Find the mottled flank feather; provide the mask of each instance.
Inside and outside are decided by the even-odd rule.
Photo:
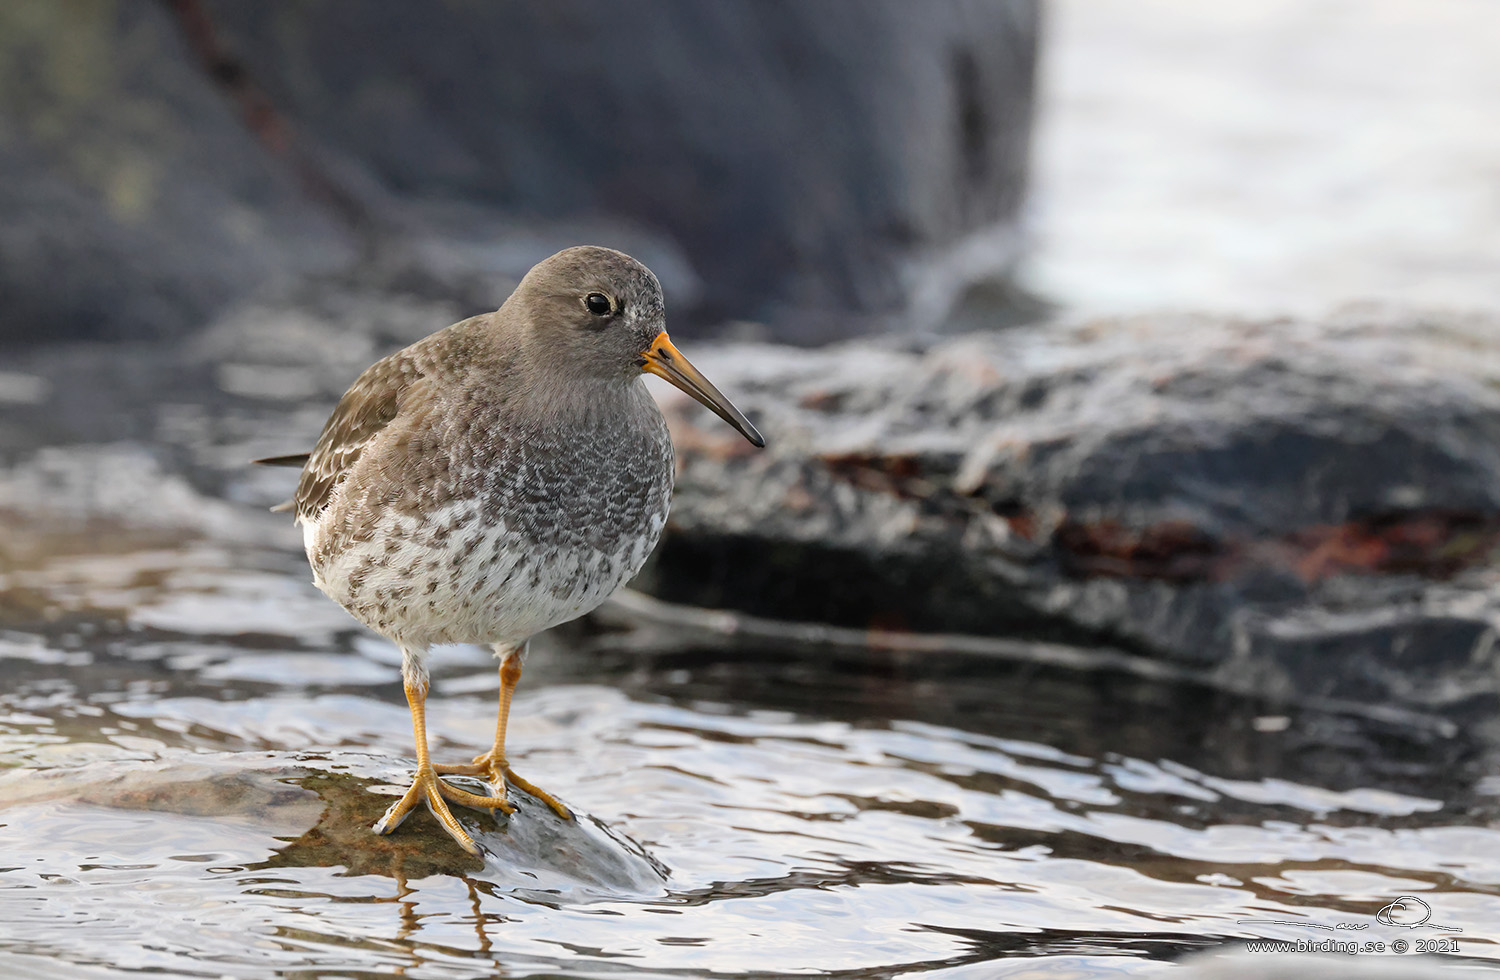
[[[343,395],[326,424],[305,466],[292,502],[299,521],[315,520],[328,504],[333,493],[371,442],[400,412],[403,398],[414,383],[424,375],[418,361],[426,360],[425,351],[409,348],[387,357],[368,368]],[[420,346],[430,348],[435,337],[423,342]]]

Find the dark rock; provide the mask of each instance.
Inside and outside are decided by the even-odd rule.
[[[0,206],[0,341],[174,337],[236,300],[283,278],[338,271],[369,285],[457,302],[467,314],[495,305],[535,260],[586,239],[633,250],[662,274],[682,326],[760,320],[778,338],[809,342],[881,329],[902,314],[935,324],[955,301],[1002,287],[1016,254],[1015,219],[1025,178],[1037,23],[1036,0],[975,0],[698,3],[682,0],[623,5],[600,0],[523,4],[412,2],[270,6],[186,0],[157,4],[17,2],[0,14]]]
[[[1500,539],[1500,355],[1492,345],[1500,322],[1352,311],[1324,322],[1158,317],[1032,328],[950,341],[921,355],[868,344],[811,352],[761,346],[732,347],[696,359],[766,432],[771,448],[756,454],[685,398],[664,395],[680,446],[682,475],[668,533],[640,586],[667,600],[850,626],[990,634],[1108,645],[1202,671],[1224,685],[1265,694],[1449,711],[1494,702],[1500,686],[1494,639],[1500,612],[1495,546]]]

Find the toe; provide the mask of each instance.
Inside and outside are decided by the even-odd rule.
[[[445,785],[434,776],[426,789],[426,803],[429,811],[457,843],[469,853],[477,856],[482,854],[476,843],[457,821],[443,798]]]
[[[493,796],[481,796],[458,788],[441,781],[437,781],[437,791],[448,800],[464,805],[484,809],[500,809],[506,812],[511,812],[515,809],[507,800],[503,792]]]
[[[486,770],[479,766],[468,764],[433,764],[433,771],[439,774],[474,776],[485,776]]]
[[[436,772],[429,768],[418,772],[411,785],[401,799],[391,805],[372,829],[376,833],[384,835],[392,832],[406,819],[419,801],[425,802],[428,810],[449,835],[466,851],[476,856],[481,856],[481,850],[452,814],[443,798],[448,787],[438,779]],[[454,789],[455,794],[473,796]]]
[[[391,833],[402,823],[414,808],[422,793],[421,780],[415,780],[401,798],[392,804],[372,828],[375,833],[383,835]]]
[[[559,801],[551,794],[543,790],[516,774],[508,767],[505,771],[505,778],[513,785],[546,804],[560,817],[565,820],[574,820],[574,815],[571,810]]]

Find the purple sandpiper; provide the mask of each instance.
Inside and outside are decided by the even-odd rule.
[[[510,813],[506,784],[535,796],[567,820],[573,816],[562,803],[511,771],[505,740],[510,703],[530,637],[592,611],[639,570],[658,541],[667,517],[674,480],[673,450],[667,427],[641,376],[653,373],[690,394],[760,447],[765,443],[758,431],[671,343],[664,329],[664,299],[657,277],[637,260],[614,250],[587,246],[567,249],[534,266],[499,310],[457,323],[375,363],[343,394],[311,452],[257,461],[303,468],[295,496],[282,509],[294,510],[317,586],[361,622],[399,645],[416,746],[416,773],[410,787],[373,827],[379,834],[393,831],[420,800],[464,849],[479,854],[476,843],[454,818],[446,801]],[[429,760],[424,711],[429,684],[425,659],[430,646],[451,643],[489,644],[499,659],[500,693],[494,745],[467,765],[436,765]],[[477,776],[488,784],[491,796],[470,793],[444,782],[442,774]]]

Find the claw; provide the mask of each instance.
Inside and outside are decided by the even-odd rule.
[[[475,807],[513,812],[514,807],[503,798],[480,796],[454,787],[442,781],[438,776],[438,770],[450,767],[419,766],[411,785],[402,798],[392,805],[372,828],[376,834],[387,834],[399,827],[420,800],[426,803],[428,809],[454,840],[469,853],[479,857],[481,850],[452,814],[447,801]]]

